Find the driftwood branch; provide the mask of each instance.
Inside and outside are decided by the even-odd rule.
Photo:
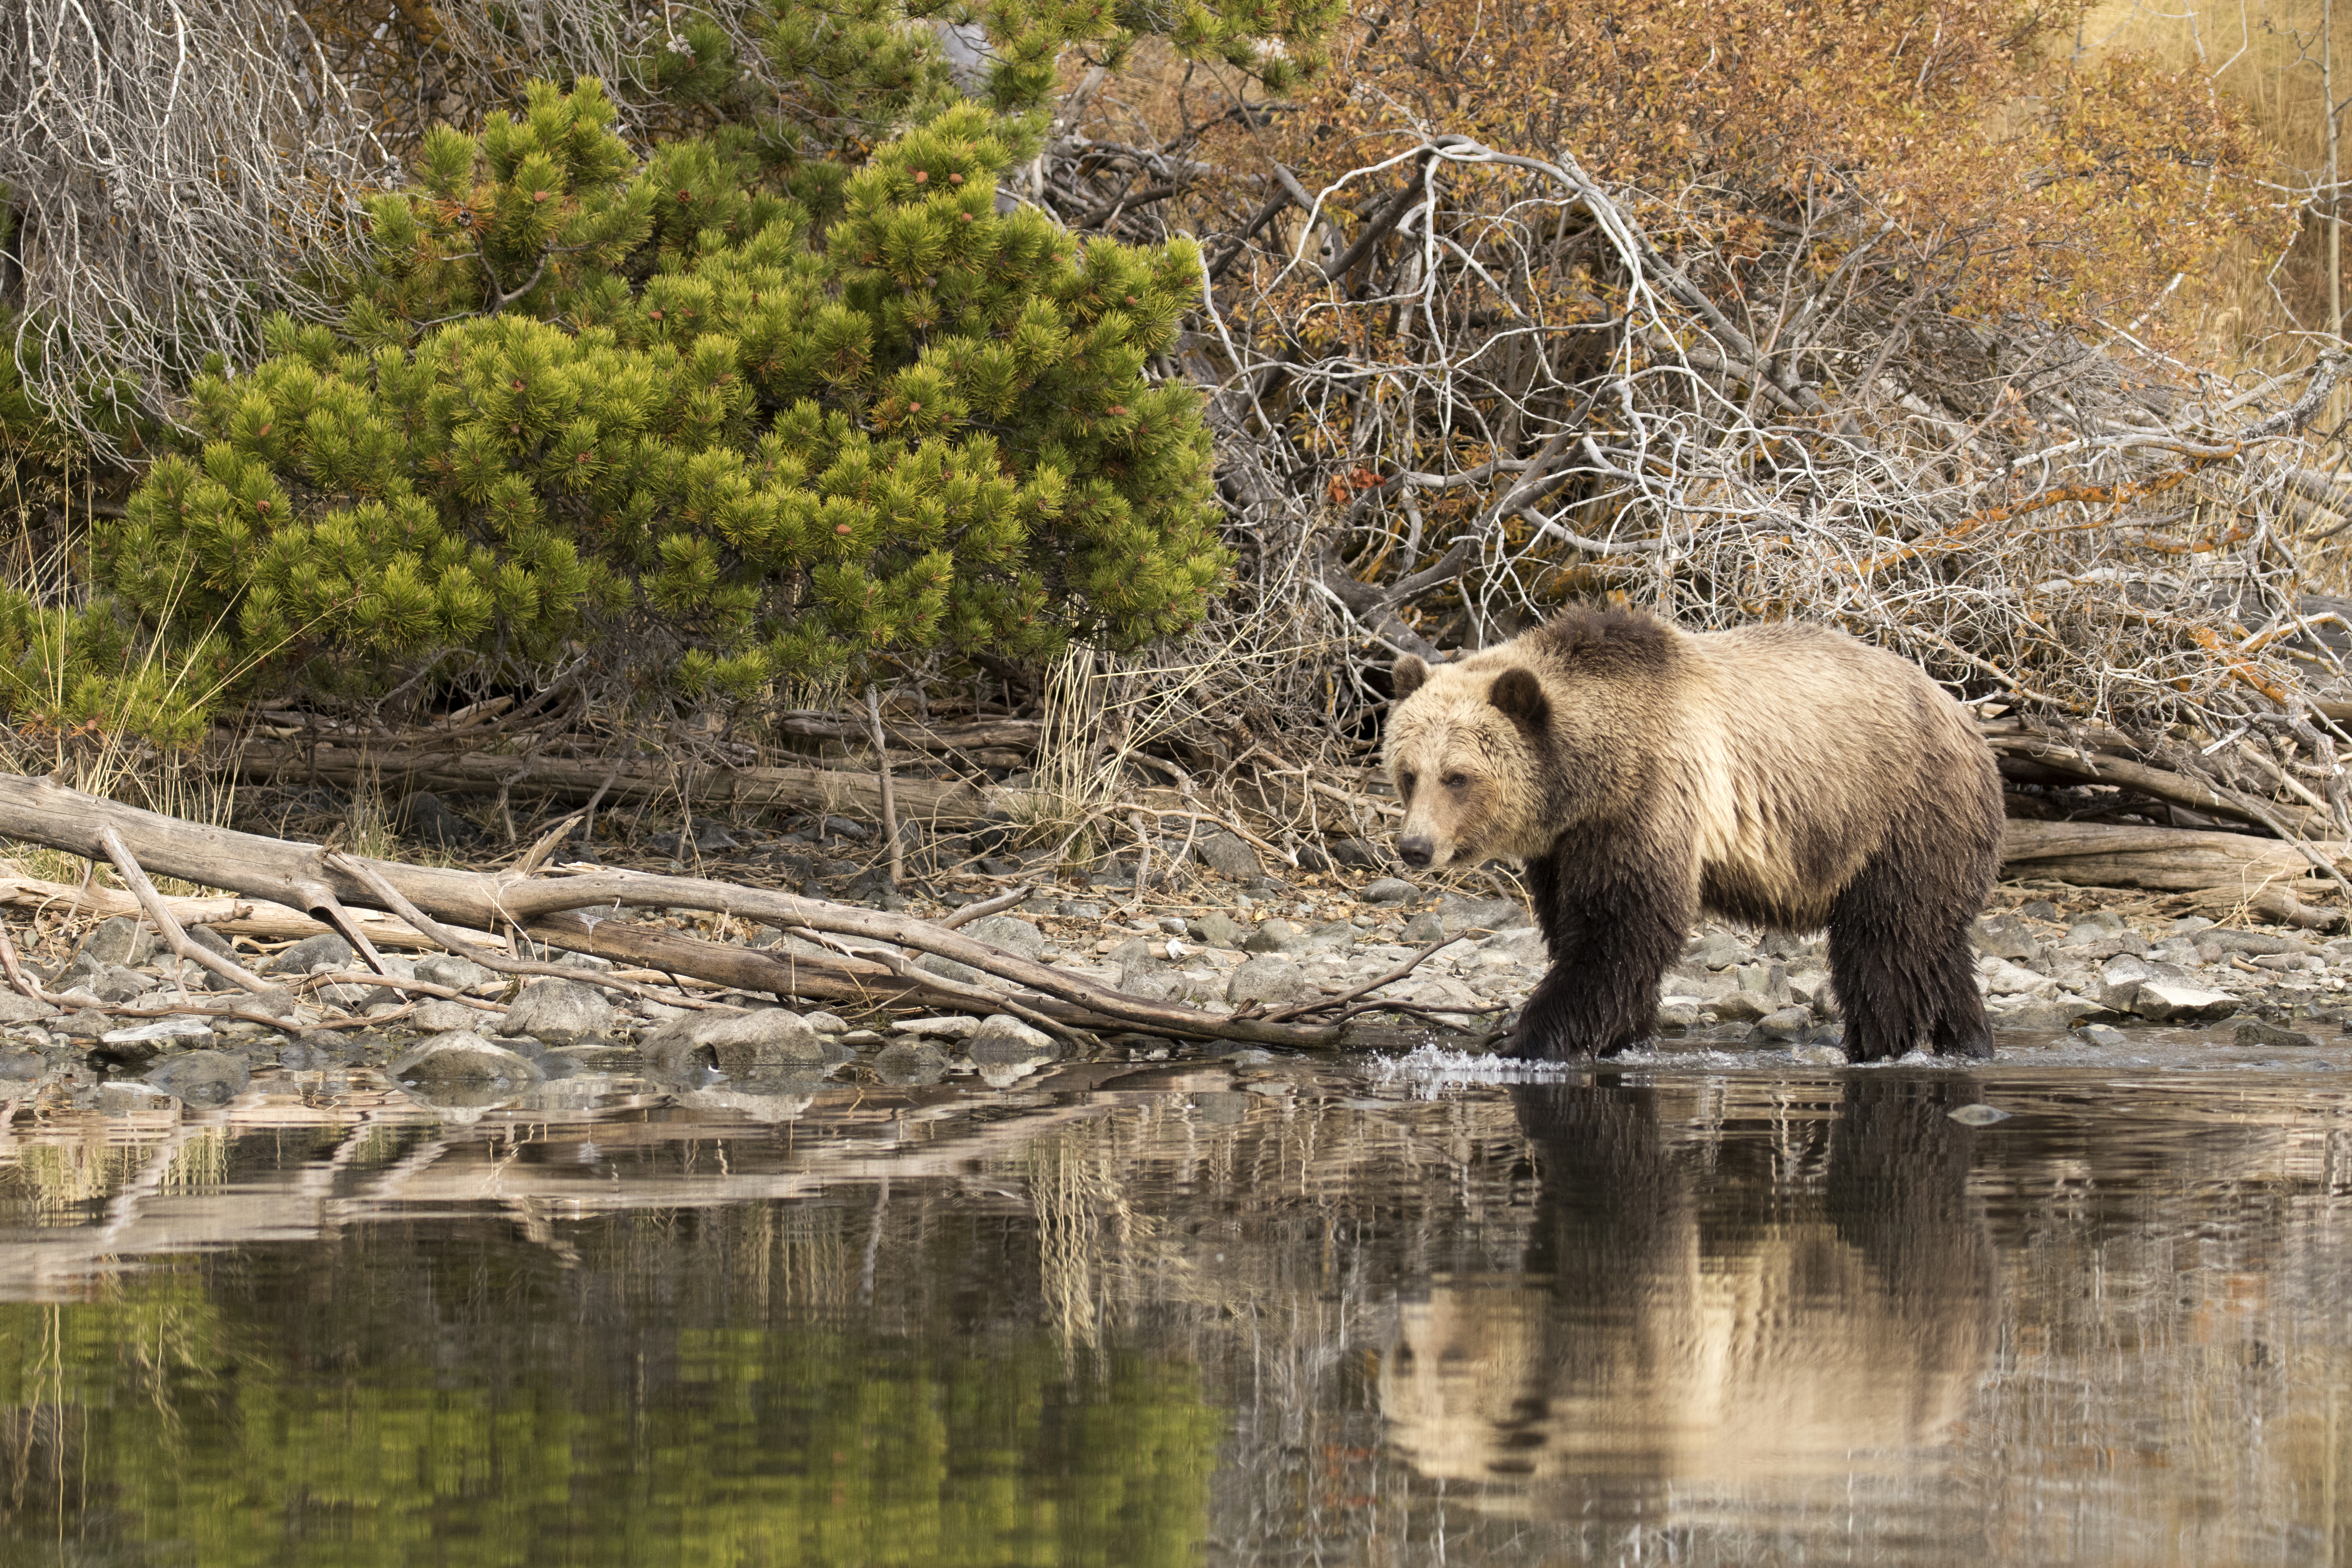
[[[619,924],[584,912],[629,905],[684,908],[814,930],[937,954],[1015,984],[1022,1005],[1076,1026],[1228,1038],[1294,1048],[1327,1047],[1339,1043],[1338,1032],[1233,1018],[1137,997],[920,920],[769,890],[686,878],[606,872],[537,879],[362,859],[299,844],[171,818],[76,791],[50,780],[0,775],[0,834],[89,857],[106,853],[100,834],[111,827],[142,864],[173,876],[317,912],[320,892],[340,903],[386,909],[397,894],[404,918],[475,928],[517,927],[551,944],[611,957],[600,928]],[[656,965],[736,984],[748,952],[688,939],[692,963]],[[787,982],[792,965],[770,959],[769,981],[756,988],[799,994]],[[881,976],[903,990],[910,983],[885,970]]]
[[[275,1000],[284,998],[287,994],[240,965],[195,943],[168,909],[161,895],[112,826],[100,829],[100,841],[123,879],[175,955],[194,963],[252,994]]]

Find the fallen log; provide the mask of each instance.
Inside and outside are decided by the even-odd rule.
[[[2284,882],[2309,892],[2326,885],[2309,879],[2310,862],[2294,843],[2248,835],[2164,827],[2011,820],[2006,824],[2003,874],[2039,877],[2086,886],[2133,888],[2168,891],[2198,891],[2231,888],[2249,890]],[[2333,861],[2345,862],[2352,848],[2341,841],[2310,841],[2310,847]]]
[[[284,906],[249,899],[165,897],[163,902],[182,926],[206,925],[226,936],[244,936],[264,942],[292,941],[330,932],[334,929]],[[128,891],[94,886],[83,888],[16,875],[0,875],[0,905],[36,913],[99,919],[125,916],[137,920],[144,915],[139,900]],[[439,944],[395,920],[371,914],[359,922],[376,946],[434,951]],[[477,941],[496,944],[503,939],[474,932]]]
[[[893,913],[698,879],[605,871],[554,877],[463,870],[347,858],[373,874],[366,879],[336,864],[344,858],[325,848],[174,819],[77,791],[51,780],[0,774],[0,834],[89,858],[108,854],[107,829],[145,869],[286,905],[341,930],[350,929],[350,906],[385,910],[388,900],[369,883],[375,878],[434,921],[477,930],[528,930],[545,921],[555,932],[591,942],[605,921],[592,911],[625,906],[680,908],[811,930],[932,953],[987,973],[1082,1012],[1086,1025],[1305,1048],[1339,1045],[1339,1031],[1228,1017],[1140,998],[929,923]],[[677,964],[687,974],[740,950],[698,942],[695,965]],[[579,924],[554,925],[552,918],[576,911]]]
[[[421,789],[444,794],[493,794],[509,787],[567,800],[605,799],[690,798],[697,807],[737,806],[807,808],[879,817],[880,786],[870,770],[856,772],[822,767],[736,767],[699,763],[627,762],[618,763],[556,758],[526,758],[486,752],[380,750],[341,745],[308,746],[273,740],[248,740],[228,761],[241,778],[258,783],[326,782],[345,786],[373,782],[395,795]],[[953,827],[969,826],[1006,804],[998,795],[966,784],[905,779],[895,781],[899,812],[904,818]]]
[[[882,803],[878,774],[866,763],[802,767],[732,766],[711,763],[604,762],[525,757],[484,752],[372,750],[362,746],[308,746],[257,738],[224,760],[240,777],[257,783],[330,783],[348,787],[370,783],[395,795],[421,789],[441,794],[495,794],[505,788],[564,800],[690,800],[696,809],[732,806],[822,811],[880,820]],[[893,793],[899,819],[952,831],[1019,814],[1028,798],[1026,792],[954,782],[894,777]],[[1125,798],[1172,815],[1194,805],[1174,790],[1129,788]]]
[[[2222,790],[2183,773],[2096,751],[2082,752],[2058,742],[2032,735],[2005,735],[1987,737],[1996,752],[2079,781],[2116,785],[2165,803],[2247,825],[2307,835],[2328,826],[2325,815],[2300,805],[2255,800],[2237,791]]]

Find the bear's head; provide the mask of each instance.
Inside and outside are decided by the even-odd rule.
[[[1384,763],[1406,817],[1398,840],[1400,858],[1415,868],[1441,868],[1455,863],[1474,864],[1496,855],[1528,859],[1545,852],[1553,830],[1545,823],[1545,763],[1553,707],[1536,672],[1517,665],[1430,666],[1415,656],[1404,655],[1392,670],[1397,704],[1389,721]]]

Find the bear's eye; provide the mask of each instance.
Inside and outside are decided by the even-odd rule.
[[[1466,775],[1457,773],[1445,775],[1441,782],[1448,789],[1458,790],[1466,786],[1468,781]]]
[[[1408,772],[1401,774],[1399,780],[1399,786],[1402,796],[1410,796],[1415,786],[1417,775]]]

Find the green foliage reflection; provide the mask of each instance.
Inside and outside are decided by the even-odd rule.
[[[1184,1564],[1198,1557],[1222,1419],[1202,1401],[1193,1370],[1119,1356],[1076,1377],[1049,1341],[887,1339],[810,1325],[656,1328],[566,1323],[541,1300],[534,1327],[426,1335],[374,1365],[331,1355],[331,1329],[290,1348],[275,1342],[201,1265],[185,1265],[118,1284],[96,1303],[0,1306],[0,1424],[8,1438],[0,1510],[0,1562],[131,1561],[223,1568],[296,1563],[379,1564]],[[329,1322],[338,1309],[322,1290],[309,1310]],[[284,1323],[284,1298],[261,1311]]]

